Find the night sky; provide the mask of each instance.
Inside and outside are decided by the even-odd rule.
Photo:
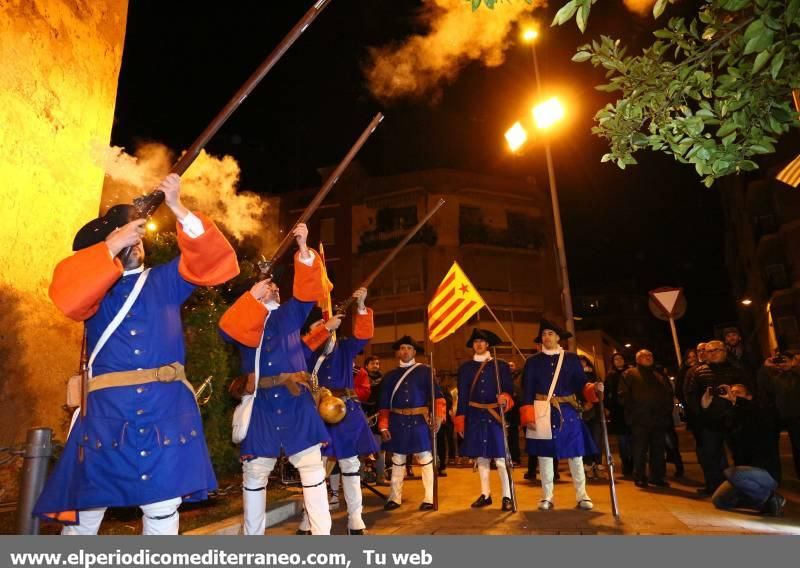
[[[333,0],[206,148],[212,155],[233,154],[242,168],[242,188],[260,192],[276,193],[320,183],[316,168],[337,163],[378,109],[388,116],[358,158],[372,175],[386,175],[438,166],[505,175],[533,175],[542,186],[547,182],[543,152],[536,146],[516,158],[506,151],[502,134],[515,121],[528,113],[536,91],[529,49],[512,44],[504,64],[490,70],[477,63],[469,65],[453,84],[445,86],[437,103],[407,100],[381,106],[368,92],[362,70],[369,46],[382,45],[419,29],[413,17],[418,0]],[[545,91],[551,86],[568,94],[570,119],[553,142],[572,289],[591,291],[617,279],[634,279],[642,294],[657,286],[674,285],[686,288],[689,309],[679,328],[684,345],[711,336],[714,325],[736,318],[723,257],[723,219],[717,190],[703,188],[692,167],[678,164],[663,154],[637,153],[640,164],[624,171],[600,162],[606,143],[590,134],[593,114],[610,98],[592,87],[604,81],[602,71],[569,61],[578,45],[607,33],[632,47],[650,42],[654,21],[627,12],[619,0],[603,0],[593,7],[587,32],[583,37],[572,22],[559,28],[545,28],[537,48]],[[176,150],[186,148],[292,26],[300,19],[313,1],[236,2],[210,5],[138,0],[130,4],[112,143],[133,150],[139,142],[157,140]],[[555,1],[551,7],[533,13],[547,24],[562,2]],[[668,325],[653,318],[653,325],[663,332],[669,349]]]

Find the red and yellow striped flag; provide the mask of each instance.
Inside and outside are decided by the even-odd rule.
[[[486,304],[458,264],[454,262],[451,268],[438,288],[428,307],[428,314],[429,336],[432,342],[436,343],[453,333]]]
[[[779,173],[776,177],[776,179],[793,187],[797,188],[800,183],[800,155],[798,155],[786,166]]]

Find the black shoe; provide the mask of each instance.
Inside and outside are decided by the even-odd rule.
[[[555,473],[554,471],[554,481],[559,481],[561,478],[560,474],[557,470]]]
[[[663,480],[655,480],[648,482],[652,485],[661,488],[668,488],[670,487],[670,483],[662,479]]]
[[[503,497],[501,510],[504,511],[512,511],[513,509],[513,504],[511,499],[507,497]]]
[[[479,498],[471,504],[471,508],[481,508],[492,504],[492,500],[491,496],[487,497],[481,494]]]
[[[713,492],[710,488],[704,487],[703,487],[696,489],[697,496],[706,497],[710,496],[714,493]]]
[[[295,534],[298,535],[310,535],[313,533],[309,530],[305,530],[297,529]]]
[[[677,468],[674,474],[674,477],[677,478],[683,478],[685,473],[684,468],[682,467],[678,468]]]
[[[636,480],[635,482],[635,486],[641,488],[646,488],[649,486],[647,481],[645,480]]]
[[[765,504],[762,513],[768,515],[776,517],[783,516],[783,512],[786,502],[786,498],[777,493],[773,493]]]
[[[364,529],[349,529],[348,527],[347,534],[350,535],[363,535],[365,534]]]
[[[384,504],[384,507],[383,507],[385,511],[391,511],[396,509],[400,507],[401,506],[399,503],[389,500]]]
[[[441,470],[438,472],[438,476],[441,477],[447,477],[448,474],[447,474],[446,470]]]
[[[431,503],[424,502],[420,504],[419,509],[421,511],[430,511],[434,509],[434,505]]]

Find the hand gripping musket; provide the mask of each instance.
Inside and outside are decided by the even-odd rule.
[[[378,112],[345,157],[330,175],[310,204],[305,209],[291,230],[287,231],[282,240],[273,254],[269,261],[263,261],[258,263],[263,278],[270,278],[277,263],[290,247],[294,238],[292,232],[297,225],[308,221],[349,165],[352,160],[383,119],[384,115]]]
[[[610,494],[612,509],[612,513],[615,518],[619,519],[620,515],[617,498],[614,475],[614,459],[610,447],[607,429],[604,402],[604,393],[598,393],[600,418],[602,429],[604,448],[606,454]],[[593,346],[593,353],[594,359],[596,362],[596,353]]]
[[[501,420],[501,425],[503,437],[506,466],[506,471],[508,479],[509,487],[512,503],[512,512],[516,513],[518,509],[517,504],[517,499],[513,477],[513,461],[511,457],[507,436],[508,434],[504,405],[499,405],[499,413]],[[497,389],[498,396],[502,392],[499,371],[499,366],[496,353],[496,348],[493,348],[493,355]]]

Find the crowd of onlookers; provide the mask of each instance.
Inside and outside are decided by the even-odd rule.
[[[607,365],[606,377],[598,377],[589,358],[581,356],[588,381],[605,381],[604,416],[598,404],[583,402],[582,417],[601,453],[583,458],[588,479],[607,476],[604,460],[603,420],[618,457],[613,460],[617,471],[640,487],[668,488],[667,463],[674,466],[673,476],[680,479],[685,474],[676,428],[684,422],[694,441],[697,460],[703,472],[703,485],[697,489],[698,496],[709,496],[718,508],[750,508],[768,514],[781,515],[786,500],[777,491],[783,477],[778,445],[781,433],[787,430],[794,455],[794,474],[800,480],[800,351],[785,350],[759,363],[745,349],[738,328],[725,328],[722,340],[711,340],[686,351],[681,369],[672,374],[655,362],[653,354],[645,348],[637,352],[631,362],[620,352],[614,353]],[[447,465],[456,462],[458,440],[453,431],[452,417],[458,395],[454,382],[445,377],[440,382],[448,407],[448,418],[438,432],[439,474],[446,476]],[[521,371],[512,363],[516,403],[507,416],[509,452],[515,465],[521,465],[519,401],[522,392]],[[370,381],[376,388],[381,379],[379,358],[368,356],[360,373],[360,381]],[[528,455],[526,479],[535,480],[537,459]],[[385,460],[381,455],[375,465],[378,483],[384,482]],[[368,400],[363,403],[368,416],[375,414],[377,400]]]

